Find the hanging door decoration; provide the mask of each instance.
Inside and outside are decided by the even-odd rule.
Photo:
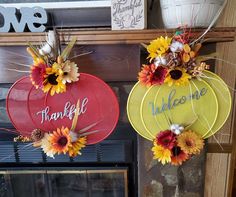
[[[51,31],[48,35],[47,43],[40,48],[34,46],[30,44],[26,51],[32,56],[33,62],[30,71],[30,75],[22,78],[13,84],[9,91],[7,98],[7,110],[9,118],[19,134],[15,141],[32,142],[33,146],[37,147],[41,147],[45,154],[50,157],[54,157],[57,154],[68,154],[71,158],[81,154],[81,149],[87,145],[98,143],[108,137],[114,129],[118,121],[119,113],[119,107],[117,99],[113,91],[105,82],[98,78],[89,74],[83,73],[79,73],[78,65],[74,62],[70,60],[69,55],[76,41],[74,37],[61,53],[59,49],[60,47],[56,41],[55,32]]]
[[[154,158],[163,164],[171,163],[173,165],[181,165],[183,162],[200,153],[204,146],[204,141],[208,138],[216,133],[221,128],[228,118],[231,108],[231,96],[228,87],[220,77],[208,70],[209,66],[205,61],[209,59],[214,58],[215,54],[211,54],[204,56],[198,55],[202,45],[197,39],[192,39],[191,33],[186,30],[179,30],[171,37],[160,37],[150,42],[150,44],[145,46],[147,50],[149,62],[147,65],[143,65],[141,70],[138,75],[139,80],[132,89],[129,96],[127,104],[127,112],[129,120],[136,132],[148,140],[153,141],[153,149]]]

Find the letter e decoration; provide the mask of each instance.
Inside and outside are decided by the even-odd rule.
[[[45,31],[46,27],[42,24],[46,24],[48,20],[46,10],[40,7],[32,7],[34,8],[24,7],[20,8],[20,13],[21,17],[18,16],[17,9],[13,7],[4,7],[0,6],[0,14],[2,19],[1,20],[3,23],[0,28],[0,32],[9,32],[11,28],[11,25],[15,32],[23,32],[25,29],[27,24],[29,30],[32,32],[41,32]]]

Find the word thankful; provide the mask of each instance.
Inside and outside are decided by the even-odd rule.
[[[67,102],[64,107],[64,110],[59,112],[55,112],[50,114],[50,109],[48,105],[45,109],[36,113],[36,115],[41,115],[41,124],[42,124],[46,121],[54,121],[59,119],[63,119],[65,117],[69,118],[71,121],[73,118],[74,114],[76,111],[76,105],[69,102]],[[81,104],[78,115],[80,115],[85,113],[87,109],[88,98],[84,98],[81,103]]]
[[[0,18],[3,23],[0,28],[0,32],[9,32],[12,26],[16,33],[17,32],[23,32],[27,26],[30,31],[33,32],[41,32],[45,31],[45,26],[42,24],[46,24],[48,20],[47,14],[45,10],[43,8],[39,7],[32,7],[34,8],[24,7],[20,8],[20,12],[18,15],[17,10],[17,9],[13,7],[4,7],[0,6]],[[20,17],[18,17],[19,15],[20,13]]]
[[[113,3],[113,15],[119,14],[127,11],[131,11],[131,12],[133,16],[134,12],[135,8],[143,6],[142,5],[142,0],[136,0],[132,1],[124,0],[117,0],[117,2],[115,3]]]
[[[193,93],[189,95],[180,97],[181,98],[175,98],[176,90],[177,89],[174,89],[170,92],[168,96],[167,100],[166,102],[164,98],[162,98],[162,102],[161,106],[156,106],[155,107],[154,102],[149,102],[149,104],[151,107],[151,111],[153,116],[154,116],[163,112],[167,110],[170,110],[176,107],[176,106],[181,105],[188,101],[195,100],[193,99],[198,100],[207,93],[207,88],[203,88],[198,91],[196,91]]]

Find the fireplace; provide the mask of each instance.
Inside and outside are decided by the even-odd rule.
[[[14,133],[9,132],[2,128],[13,128],[8,119],[5,109],[5,100],[10,84],[0,84],[0,111],[1,109],[0,119],[0,197],[11,197],[15,196],[19,197],[23,196],[40,197],[80,196],[93,197],[120,197],[137,196],[137,187],[138,183],[137,176],[137,136],[128,122],[125,109],[127,97],[129,92],[133,85],[133,82],[110,82],[109,84],[117,95],[120,103],[120,119],[114,132],[105,140],[98,144],[86,146],[82,151],[82,155],[72,158],[66,155],[57,155],[55,159],[48,157],[39,149],[34,148],[30,143],[13,142]]]

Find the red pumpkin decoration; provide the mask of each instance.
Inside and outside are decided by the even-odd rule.
[[[23,135],[29,136],[34,129],[38,128],[46,132],[52,131],[63,126],[71,128],[74,111],[76,107],[77,100],[80,99],[80,109],[79,116],[76,128],[76,132],[95,123],[97,124],[85,132],[98,131],[87,136],[87,144],[94,144],[99,142],[109,136],[114,129],[118,121],[119,113],[119,107],[117,99],[114,93],[108,85],[98,78],[88,74],[80,73],[80,78],[78,82],[72,83],[67,85],[67,91],[64,93],[52,95],[43,93],[40,89],[35,89],[31,82],[29,77],[23,77],[14,84],[9,91],[7,98],[7,110],[9,118],[17,130]]]

